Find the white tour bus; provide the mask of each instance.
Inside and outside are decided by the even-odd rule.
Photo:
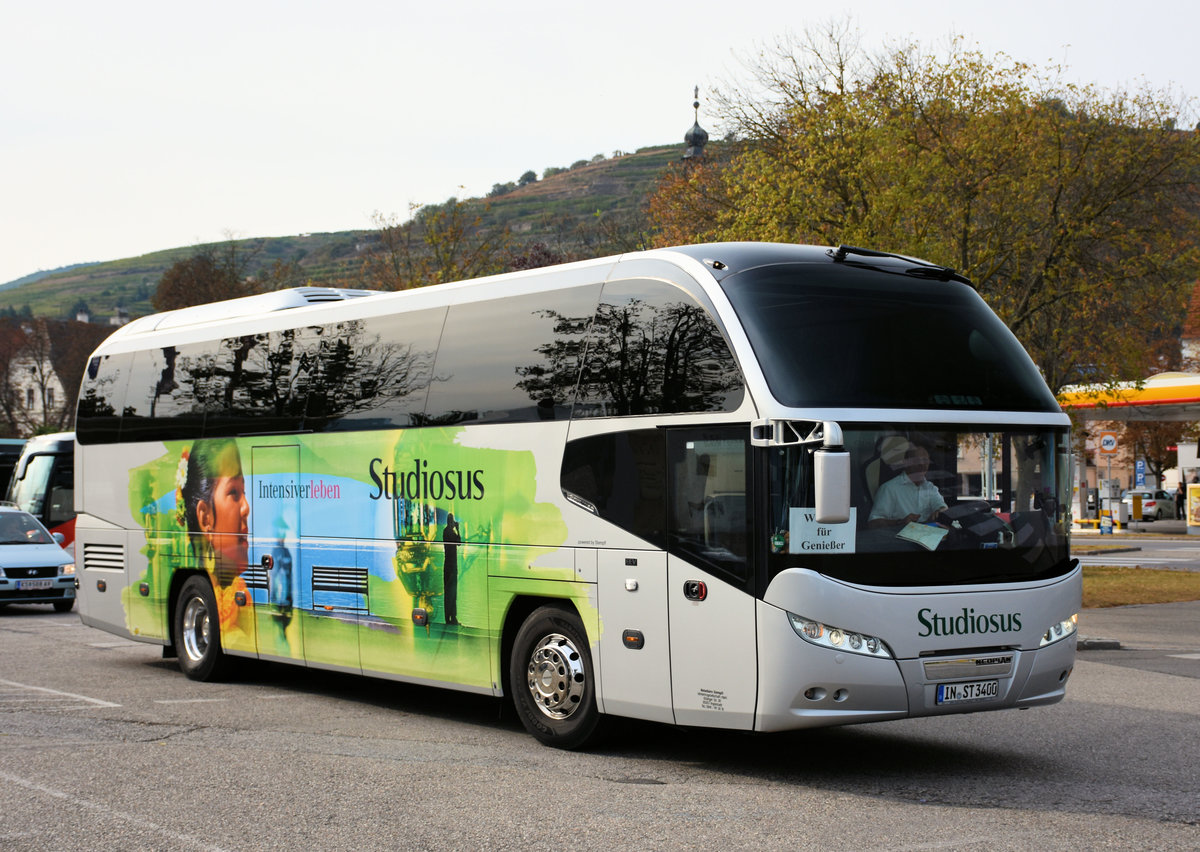
[[[143,317],[111,335],[90,358],[81,390],[77,422],[76,492],[80,606],[84,623],[164,647],[192,679],[218,678],[234,656],[273,660],[512,698],[523,724],[543,743],[579,748],[609,715],[688,725],[764,731],[1047,704],[1061,700],[1074,660],[1082,575],[1069,554],[1069,423],[1023,348],[965,280],[947,268],[869,250],[768,244],[715,244],[652,251],[395,293],[303,288]]]

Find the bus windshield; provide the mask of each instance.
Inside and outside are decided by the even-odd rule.
[[[1024,429],[896,423],[888,424],[841,424],[853,468],[851,521],[843,524],[817,524],[814,512],[812,450],[800,445],[769,448],[770,498],[770,576],[789,567],[805,567],[844,581],[887,586],[950,585],[1024,581],[1058,576],[1069,571],[1068,549],[1070,468],[1067,429]]]
[[[54,471],[56,456],[47,454],[38,454],[30,457],[25,469],[24,478],[12,480],[8,498],[21,509],[35,516],[42,515],[49,488],[51,475]]]
[[[970,287],[959,282],[922,280],[898,273],[841,264],[789,264],[763,266],[730,276],[721,282],[748,336],[773,396],[787,407],[857,407],[862,408],[1060,412],[1057,403],[1018,340]]]

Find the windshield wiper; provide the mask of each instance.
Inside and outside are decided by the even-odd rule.
[[[885,258],[897,260],[916,265],[903,270],[904,274],[920,278],[944,281],[954,281],[966,284],[974,289],[974,284],[967,278],[951,268],[940,266],[907,256],[857,247],[842,244],[836,249],[828,252],[835,262],[845,262],[850,255],[869,258]],[[881,271],[892,271],[868,264],[857,264]]]

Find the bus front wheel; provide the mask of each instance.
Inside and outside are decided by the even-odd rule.
[[[531,613],[517,632],[509,665],[510,683],[515,709],[527,731],[543,744],[566,749],[578,749],[591,742],[599,732],[601,718],[596,706],[594,674],[586,634],[582,624],[575,614],[557,606],[544,606]]]
[[[205,576],[195,575],[186,580],[179,596],[174,615],[174,637],[180,668],[188,678],[201,681],[219,680],[225,673],[229,662],[221,650],[219,620],[215,596],[210,582]]]

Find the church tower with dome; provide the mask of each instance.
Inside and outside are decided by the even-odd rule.
[[[687,147],[681,158],[686,161],[693,161],[698,160],[702,157],[704,147],[708,141],[709,135],[699,124],[698,119],[699,99],[698,101],[699,91],[698,86],[694,90],[694,99],[693,106],[695,113],[695,120],[693,126],[684,136],[684,140]]]

